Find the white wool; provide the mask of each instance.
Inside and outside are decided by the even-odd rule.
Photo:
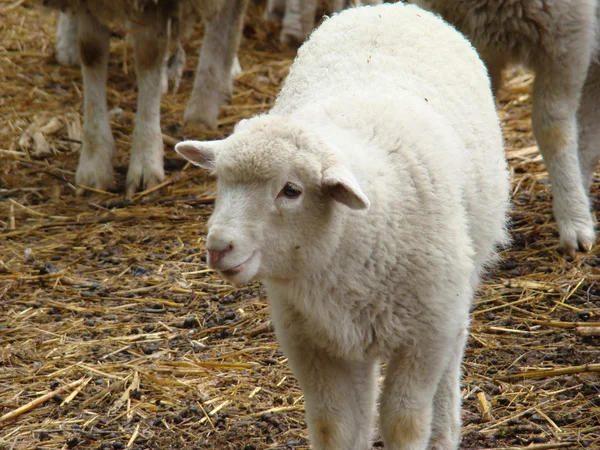
[[[210,266],[237,285],[256,279],[263,282],[269,298],[277,337],[305,396],[309,432],[313,449],[360,450],[370,449],[375,413],[376,379],[380,360],[388,363],[381,401],[381,430],[386,450],[457,450],[460,430],[460,365],[466,340],[470,306],[483,269],[494,260],[496,248],[506,242],[506,215],[509,204],[509,181],[500,128],[485,67],[464,37],[431,13],[401,3],[349,9],[325,21],[301,48],[271,112],[240,123],[231,137],[221,141],[178,143],[176,150],[193,162],[214,171],[217,176],[217,204],[209,222],[207,242]]]
[[[206,20],[206,30],[192,93],[184,115],[185,121],[199,123],[215,129],[220,104],[230,98],[232,89],[232,72],[236,69],[235,56],[239,43],[247,0],[128,0],[119,2],[112,0],[37,0],[44,5],[61,10],[57,32],[57,58],[61,64],[69,65],[81,60],[84,83],[84,137],[76,179],[77,184],[103,190],[112,189],[114,185],[112,162],[115,146],[109,122],[106,101],[107,69],[110,33],[106,25],[113,22],[126,23],[133,44],[136,61],[136,72],[139,92],[135,128],[133,134],[130,165],[127,177],[126,192],[129,197],[139,189],[149,189],[164,181],[162,132],[160,126],[160,95],[167,90],[167,78],[171,79],[176,91],[183,72],[186,57],[179,41],[194,23],[202,18]]]
[[[554,196],[554,214],[557,221],[562,246],[571,254],[578,249],[589,250],[595,241],[594,223],[587,194],[600,156],[600,70],[599,49],[600,3],[596,0],[487,0],[474,2],[470,0],[413,0],[412,2],[432,10],[454,25],[472,41],[488,68],[495,89],[501,86],[501,70],[509,63],[523,63],[535,72],[533,95],[532,127],[548,170]]]

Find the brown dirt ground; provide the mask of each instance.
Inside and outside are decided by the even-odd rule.
[[[109,108],[123,108],[112,119],[118,150],[119,192],[75,198],[73,182],[81,136],[81,77],[79,69],[58,66],[54,56],[55,15],[31,8],[24,0],[0,0],[0,315],[0,417],[39,399],[47,398],[12,420],[0,420],[0,449],[120,449],[308,449],[302,395],[279,350],[270,325],[265,295],[257,285],[237,290],[215,277],[204,264],[204,234],[214,195],[214,179],[178,159],[169,144],[166,149],[168,182],[158,190],[125,202],[122,192],[136,99],[133,62],[120,32],[114,35],[109,71]],[[584,335],[600,331],[600,247],[567,259],[558,250],[547,175],[529,129],[531,74],[517,70],[506,73],[508,83],[498,100],[514,182],[512,222],[513,247],[503,253],[504,261],[487,276],[474,305],[471,337],[465,359],[463,449],[504,448],[600,448],[600,420],[599,337]],[[238,120],[269,109],[293,58],[293,52],[280,48],[277,28],[264,22],[254,7],[246,24],[240,57],[245,72],[237,80],[232,104],[223,107],[217,132],[181,127],[184,108],[192,83],[201,30],[187,43],[188,63],[180,92],[163,97],[163,132],[174,138],[217,138],[227,135]],[[593,206],[598,210],[599,186],[597,178],[592,191]],[[489,402],[489,417],[481,410]]]

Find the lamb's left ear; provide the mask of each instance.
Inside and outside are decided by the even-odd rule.
[[[186,141],[183,141],[175,145],[175,151],[192,163],[211,171],[215,170],[217,148],[220,141],[197,141],[190,140]]]
[[[337,164],[324,170],[322,174],[322,186],[334,200],[342,203],[355,210],[366,209],[370,208],[370,202],[360,187],[354,175],[342,165]]]

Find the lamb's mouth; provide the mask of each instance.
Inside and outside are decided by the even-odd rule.
[[[224,270],[220,270],[220,273],[227,277],[232,277],[238,274],[243,271],[254,256],[256,252],[253,252],[248,259],[243,262],[240,264],[233,267],[229,269]]]

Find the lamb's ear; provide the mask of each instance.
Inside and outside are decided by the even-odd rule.
[[[334,200],[342,203],[355,210],[366,209],[370,208],[370,203],[367,197],[359,186],[358,182],[352,173],[342,165],[335,165],[324,170],[322,176],[322,186]]]
[[[183,141],[175,145],[175,151],[192,163],[211,171],[215,170],[216,155],[218,144],[222,141],[197,141],[189,140],[187,141]]]

